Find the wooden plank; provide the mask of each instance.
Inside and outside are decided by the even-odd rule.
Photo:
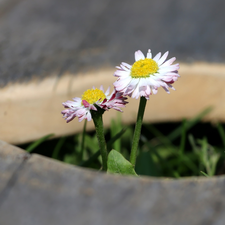
[[[102,173],[68,165],[34,154],[26,162],[17,172],[17,176],[4,202],[0,202],[0,224],[37,225],[41,224],[46,225],[53,224],[57,225],[66,224],[105,225],[122,224],[126,225],[147,224],[163,224],[172,225],[176,224],[185,225],[191,224],[195,225],[200,224],[223,224],[225,219],[225,199],[221,197],[224,192],[224,188],[225,176],[210,178],[191,178],[175,180],[165,179],[156,179],[144,177],[137,178],[114,175],[109,175]]]
[[[0,39],[1,49],[0,60],[1,64],[0,81],[2,86],[10,82],[18,82],[48,77],[54,74],[62,74],[68,71],[73,74],[93,68],[103,68],[108,65],[114,67],[123,61],[133,62],[133,52],[140,49],[146,52],[150,47],[155,55],[160,51],[164,52],[168,50],[181,61],[190,62],[196,61],[219,62],[224,62],[224,48],[222,44],[225,36],[223,21],[224,15],[223,11],[225,4],[223,0],[206,0],[204,4],[200,1],[196,0],[184,1],[186,0],[166,1],[161,0],[153,1],[143,1],[127,0],[120,2],[115,1],[91,0],[78,1],[68,0],[63,1],[57,0],[24,0],[11,9],[7,14],[0,19]]]
[[[0,140],[0,205],[2,201],[2,198],[4,198],[4,194],[6,194],[8,190],[7,190],[11,184],[12,180],[11,180],[15,175],[17,171],[21,166],[24,161],[29,155],[21,149],[17,147],[8,144]]]
[[[0,18],[1,18],[9,12],[21,2],[19,1],[23,1],[21,0],[0,0]]]
[[[64,0],[27,0],[15,1],[11,0],[11,5],[0,17],[0,96],[0,119],[3,123],[0,128],[0,138],[5,141],[18,144],[33,140],[50,133],[54,133],[58,136],[79,132],[84,124],[76,122],[65,124],[60,115],[62,108],[61,103],[76,96],[80,96],[86,89],[94,86],[99,87],[102,83],[106,89],[115,79],[112,75],[115,71],[114,67],[122,61],[133,63],[133,52],[139,49],[146,53],[150,47],[155,55],[158,51],[170,51],[170,56],[176,56],[181,65],[180,73],[181,77],[175,85],[177,91],[168,96],[162,90],[150,99],[145,117],[146,121],[156,122],[171,121],[178,121],[185,117],[189,118],[195,115],[211,104],[215,110],[205,119],[209,121],[225,121],[223,100],[224,90],[222,86],[224,79],[224,42],[225,32],[223,22],[225,1],[219,0],[202,2],[195,0],[144,1],[126,0],[121,2],[117,1],[98,0],[94,1],[86,0],[82,1]],[[124,111],[123,122],[128,123],[135,121],[135,114],[138,103],[133,100]],[[107,127],[115,113],[111,112],[105,115],[105,123]],[[93,129],[93,125],[89,122],[88,129]]]
[[[0,19],[0,40],[1,50],[0,59],[1,63],[0,80],[0,85],[3,86],[9,83],[27,81],[32,79],[41,79],[57,74],[61,74],[67,71],[75,73],[82,64],[78,60],[81,49],[83,49],[85,45],[84,41],[89,31],[94,28],[93,25],[98,17],[107,5],[108,1],[100,0],[92,1],[88,0],[80,1],[67,0],[63,1],[57,0],[23,0]]]

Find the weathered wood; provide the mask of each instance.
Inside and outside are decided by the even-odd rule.
[[[144,177],[137,178],[106,174],[76,167],[67,165],[35,154],[28,158],[24,161],[22,166],[16,171],[16,176],[12,177],[12,181],[7,195],[0,190],[0,224],[9,225],[13,224],[22,225],[48,225],[52,224],[57,225],[67,224],[94,225],[106,225],[121,224],[125,225],[148,224],[155,225],[162,224],[173,225],[177,224],[182,225],[214,224],[223,225],[225,218],[225,200],[223,196],[225,189],[225,176],[210,178],[191,178],[175,180],[171,179],[156,179]],[[5,156],[1,164],[7,164],[7,160],[11,160],[13,156],[22,153],[16,147],[13,152],[9,152],[8,156]],[[5,150],[1,148],[0,155]],[[17,163],[17,156],[13,162]],[[0,182],[2,182],[2,176],[0,176]]]
[[[67,124],[61,119],[60,112],[62,108],[61,103],[76,96],[80,96],[86,89],[94,86],[99,87],[102,83],[106,89],[115,79],[113,75],[114,67],[122,61],[133,63],[133,52],[139,49],[146,53],[147,49],[151,47],[153,54],[169,50],[171,57],[176,56],[181,65],[180,73],[181,77],[175,86],[177,91],[168,96],[161,89],[158,94],[150,99],[145,117],[146,121],[160,122],[165,121],[177,121],[185,117],[192,117],[211,104],[215,109],[206,119],[210,121],[214,120],[225,121],[223,100],[224,90],[223,86],[225,74],[225,66],[218,64],[224,62],[224,40],[225,32],[223,23],[225,2],[221,0],[205,0],[204,4],[200,1],[194,0],[142,1],[130,0],[121,1],[99,0],[94,1],[88,0],[81,1],[67,0],[63,1],[57,0],[5,0],[1,2],[0,19],[0,107],[0,119],[1,123],[0,132],[1,139],[11,143],[22,143],[33,140],[50,133],[54,133],[58,136],[70,134],[82,130],[82,123],[74,122]],[[137,102],[133,100],[124,111],[123,123],[135,122]],[[110,122],[110,118],[114,117],[115,113],[111,112],[105,115],[106,127]],[[94,127],[89,122],[88,130]]]
[[[21,149],[14,146],[8,144],[0,140],[0,193],[7,192],[7,190],[11,184],[12,180],[10,179],[14,177],[18,169],[19,169],[26,158],[29,157],[29,154],[28,154]],[[0,196],[0,205],[1,203],[2,197],[4,197],[5,196]]]
[[[164,52],[168,50],[181,61],[192,61],[224,62],[224,40],[225,32],[223,23],[225,2],[221,0],[205,0],[203,5],[201,1],[195,0],[144,1],[126,0],[121,2],[105,0],[98,0],[94,1],[88,0],[79,1],[67,0],[34,0],[12,1],[8,2],[16,2],[15,7],[11,7],[0,19],[0,43],[1,47],[0,56],[1,67],[0,76],[0,84],[4,85],[10,82],[18,82],[29,80],[33,77],[37,79],[48,77],[53,74],[62,74],[68,71],[74,74],[81,71],[86,71],[91,68],[103,68],[108,65],[114,67],[122,61],[133,62],[133,52],[140,49],[146,52],[148,48],[152,48],[154,55],[160,51]]]

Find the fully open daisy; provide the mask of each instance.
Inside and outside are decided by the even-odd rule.
[[[124,96],[129,96],[137,99],[142,96],[148,99],[151,94],[156,94],[160,85],[165,89],[168,94],[169,92],[169,88],[174,89],[171,84],[177,80],[179,76],[178,72],[179,64],[171,64],[177,59],[174,57],[166,61],[167,55],[168,57],[168,52],[161,56],[161,53],[158,53],[153,59],[152,56],[151,51],[149,48],[146,59],[143,53],[139,50],[135,52],[135,60],[136,62],[132,65],[122,62],[120,66],[117,67],[118,70],[113,75],[119,78],[117,80],[114,84],[116,90],[123,93]]]
[[[74,101],[67,101],[61,104],[63,104],[63,105],[66,109],[61,112],[63,115],[63,119],[64,117],[68,123],[76,117],[78,117],[80,123],[83,119],[87,119],[89,121],[92,119],[91,110],[97,111],[101,109],[106,110],[113,108],[114,109],[118,111],[123,111],[118,107],[125,107],[125,105],[128,102],[124,101],[128,98],[123,97],[123,95],[114,89],[114,91],[109,96],[110,89],[109,87],[105,93],[104,94],[104,90],[102,86],[101,85],[100,89],[95,88],[89,89],[84,92],[81,99],[77,97],[72,100]]]

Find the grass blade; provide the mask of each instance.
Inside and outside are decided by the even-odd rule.
[[[49,134],[41,138],[29,145],[26,149],[27,152],[31,152],[39,145],[51,137],[55,136],[53,135],[55,134]]]
[[[60,138],[55,148],[54,149],[52,154],[52,158],[57,159],[59,158],[59,153],[61,149],[61,148],[64,143],[66,139],[66,137],[61,137],[63,138]]]
[[[168,136],[163,135],[160,131],[151,124],[147,125],[148,124],[144,124],[144,127],[148,129],[146,130],[149,130],[156,138],[157,136],[157,138],[162,144],[167,145],[172,145],[172,143],[169,138],[166,137]]]
[[[179,151],[180,154],[183,155],[185,149],[186,139],[186,122],[185,118],[182,122],[182,128],[181,139]]]
[[[186,123],[186,131],[187,131],[200,121],[200,120],[212,110],[212,107],[209,107],[207,108],[194,118],[190,120],[187,120]],[[182,131],[182,125],[180,126],[169,134],[167,137],[168,139],[169,137],[170,141],[172,141],[179,137],[181,135]]]
[[[202,171],[200,171],[200,173],[207,177],[211,177]]]

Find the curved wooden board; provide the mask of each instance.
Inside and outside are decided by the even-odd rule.
[[[77,224],[86,225],[107,225],[121,224],[125,225],[148,224],[154,225],[159,224],[164,224],[171,225],[178,224],[182,225],[215,224],[224,224],[225,216],[225,199],[223,198],[225,177],[221,176],[212,178],[189,178],[176,180],[174,179],[158,179],[146,177],[139,177],[139,178],[106,174],[76,167],[68,165],[34,154],[24,160],[21,167],[16,171],[11,179],[11,183],[7,183],[7,194],[0,189],[0,224],[35,225],[50,225],[48,224],[60,225],[64,224],[71,225]],[[16,148],[7,155],[1,152],[5,150],[0,147],[0,155],[5,155],[6,162],[0,158],[1,164],[7,164],[11,158],[21,152]],[[0,170],[0,184],[6,182]]]

